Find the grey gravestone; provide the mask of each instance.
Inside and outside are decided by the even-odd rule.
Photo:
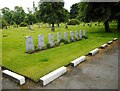
[[[80,30],[80,34],[79,35],[80,39],[82,39],[82,30]]]
[[[26,50],[27,52],[35,50],[34,49],[34,48],[32,36],[26,36]]]
[[[87,35],[86,30],[84,30],[83,36],[86,37]]]
[[[74,32],[72,31],[70,31],[70,38],[73,42],[74,38]]]
[[[78,37],[78,31],[75,31],[75,37],[78,41],[79,38]]]
[[[44,46],[44,36],[40,34],[39,36],[38,34],[38,45],[39,49],[42,49]]]
[[[67,40],[68,40],[68,32],[64,32],[64,39]]]
[[[33,30],[33,25],[30,25],[30,29]]]
[[[38,28],[40,28],[40,23],[38,23]]]
[[[57,42],[59,45],[61,38],[61,33],[58,32],[57,35]]]
[[[48,36],[48,40],[51,47],[55,46],[54,45],[54,35],[53,34],[49,34]]]

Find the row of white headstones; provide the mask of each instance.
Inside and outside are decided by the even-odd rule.
[[[34,49],[33,39],[32,36],[26,36],[26,52],[33,51]],[[81,32],[75,31],[75,35],[74,37],[74,32],[72,31],[70,31],[70,39],[73,40],[76,38],[77,39],[82,39],[82,35],[83,36],[87,36],[86,31],[86,30],[83,31],[83,35],[82,34],[82,30],[79,31]],[[45,46],[44,43],[44,35],[40,34],[39,36],[38,34],[38,48],[41,49]],[[48,42],[50,45],[50,47],[53,47],[55,45],[54,40],[54,35],[50,33],[49,35],[48,33]],[[58,32],[57,35],[57,43],[59,44],[62,38],[62,36],[60,32]],[[68,32],[64,32],[64,40],[67,40],[68,42]]]

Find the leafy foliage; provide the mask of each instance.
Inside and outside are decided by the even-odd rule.
[[[79,3],[77,3],[73,4],[70,8],[71,8],[70,11],[70,19],[75,18],[78,16],[79,6],[78,8]]]
[[[16,6],[15,6],[12,18],[13,18],[14,22],[18,25],[22,22],[24,21],[25,17],[25,13],[22,7]]]
[[[20,27],[26,27],[27,25],[27,23],[23,22],[21,22],[20,25]]]
[[[69,19],[68,25],[79,25],[80,24],[79,20],[75,19],[71,19],[70,21]]]

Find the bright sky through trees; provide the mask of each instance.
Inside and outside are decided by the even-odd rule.
[[[6,7],[11,8],[9,9],[13,10],[15,6],[22,6],[25,11],[27,12],[27,7],[28,7],[32,9],[33,3],[33,1],[34,1],[36,6],[38,6],[38,2],[41,0],[4,0],[0,0],[0,9]],[[80,2],[80,0],[64,0],[65,2],[64,8],[66,8],[69,12],[70,10],[70,6],[72,6],[72,4]]]

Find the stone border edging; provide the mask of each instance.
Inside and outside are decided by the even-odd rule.
[[[19,80],[20,84],[21,85],[25,84],[25,77],[11,71],[7,70],[3,70],[2,73],[3,73],[16,79]]]
[[[72,61],[71,60],[71,65],[75,67],[76,66],[80,63],[86,60],[86,56],[82,56],[78,58]]]
[[[44,86],[51,82],[62,75],[67,72],[67,67],[61,66],[63,67],[61,67],[54,71],[40,78],[40,82],[41,81],[43,86]]]

